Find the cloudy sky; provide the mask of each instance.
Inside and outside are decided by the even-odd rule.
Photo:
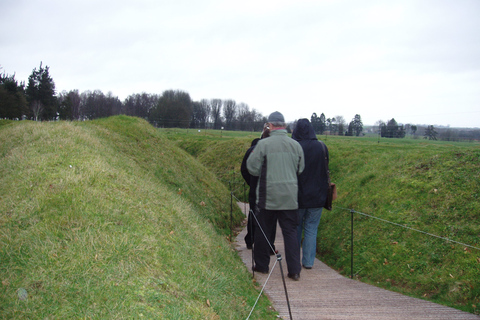
[[[193,100],[217,98],[243,102],[265,115],[277,110],[283,113],[287,121],[323,113],[328,119],[340,115],[348,122],[359,113],[365,126],[394,118],[400,123],[429,124],[456,127],[480,127],[480,0],[248,0],[236,1],[214,0],[115,0],[0,0],[1,15],[0,24],[0,65],[7,74],[15,73],[17,80],[26,81],[34,68],[39,66],[41,61],[48,66],[58,92],[77,89],[81,92],[98,89],[105,93],[109,92],[123,100],[130,94],[143,92],[160,94],[169,89],[188,91]]]

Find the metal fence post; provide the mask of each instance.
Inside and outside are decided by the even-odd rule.
[[[230,229],[230,241],[233,241],[233,193],[231,181],[229,181],[230,193],[231,194],[230,213],[231,222]]]
[[[354,250],[353,248],[354,244],[354,219],[353,217],[354,211],[355,210],[351,209],[351,246],[351,279],[353,279],[353,270],[354,262],[353,263],[354,256],[353,258]]]

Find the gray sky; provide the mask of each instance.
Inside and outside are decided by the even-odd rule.
[[[394,118],[400,123],[447,125],[454,127],[480,127],[480,0],[312,0],[245,0],[241,1],[201,0],[121,0],[113,1],[91,0],[1,0],[0,65],[7,74],[16,73],[16,80],[25,81],[38,64],[48,65],[58,92],[77,89],[81,92],[98,89],[105,93],[111,92],[122,100],[131,94],[144,92],[160,94],[169,89],[188,91],[193,100],[217,98],[243,102],[265,115],[277,110],[283,113],[287,121],[323,113],[329,118],[341,115],[348,122],[359,113],[365,125]]]

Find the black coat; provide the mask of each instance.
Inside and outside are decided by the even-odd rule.
[[[328,185],[328,177],[327,172],[329,157],[328,150],[325,144],[317,139],[312,124],[306,119],[299,119],[293,133],[292,138],[299,142],[303,149],[305,160],[305,170],[299,175],[298,180],[299,187],[298,198],[299,208],[320,208],[324,206],[327,195]]]
[[[249,172],[246,166],[246,162],[250,154],[254,148],[257,143],[260,139],[257,138],[252,141],[251,146],[246,152],[242,161],[241,168],[241,172],[242,176],[247,184],[248,184],[250,188],[249,195],[249,204],[251,205],[255,205],[256,201],[256,189],[258,181],[258,176],[252,176]]]

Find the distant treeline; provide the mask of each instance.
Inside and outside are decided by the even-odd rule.
[[[188,92],[180,90],[166,90],[162,94],[140,93],[132,94],[122,101],[110,92],[106,94],[99,90],[79,92],[78,90],[64,91],[58,94],[55,90],[55,83],[50,75],[48,66],[43,67],[41,62],[39,68],[33,69],[27,84],[17,81],[14,75],[0,74],[0,119],[25,119],[46,121],[57,120],[89,120],[122,114],[144,118],[157,127],[205,128],[250,131],[261,131],[266,120],[265,116],[245,103],[238,103],[232,99],[203,99],[193,102]],[[385,123],[381,121],[372,130],[383,137],[396,138],[403,138],[407,135],[434,140],[439,139],[451,141],[470,140],[480,140],[480,129],[472,129],[434,128],[433,126],[401,125],[392,119]],[[314,111],[310,119],[317,134],[360,136],[366,134],[360,115],[356,114],[349,123],[340,115],[328,119],[322,112],[319,117]],[[291,123],[286,129],[293,129],[296,123]]]
[[[261,130],[266,119],[262,114],[244,103],[239,103],[231,99],[203,99],[199,101],[193,101],[187,92],[179,90],[166,90],[161,94],[139,93],[130,95],[123,101],[111,93],[105,94],[100,90],[80,92],[76,90],[66,91],[56,94],[54,82],[50,75],[48,66],[43,67],[41,62],[40,67],[34,69],[29,77],[27,85],[23,82],[19,82],[15,79],[15,75],[0,74],[0,119],[25,119],[46,121],[57,120],[88,120],[122,114],[144,118],[159,127],[206,128],[233,130]]]
[[[364,134],[377,134],[382,137],[391,138],[404,138],[407,136],[416,139],[420,138],[432,140],[455,141],[471,141],[480,140],[480,128],[454,128],[439,126],[435,127],[432,125],[428,125],[398,124],[393,117],[392,119],[386,122],[379,121],[375,126],[367,127],[365,129]]]

